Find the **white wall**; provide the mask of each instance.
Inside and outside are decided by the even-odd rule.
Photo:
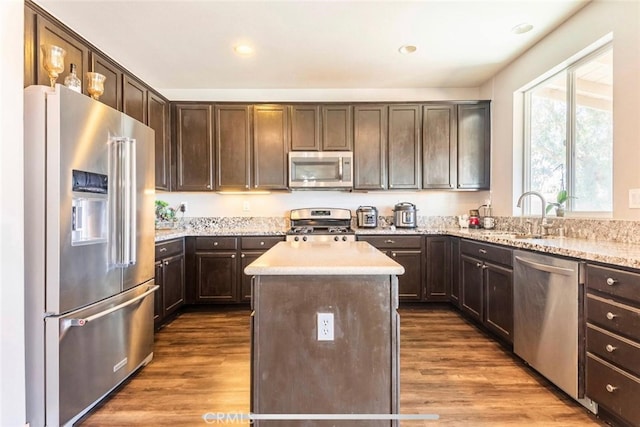
[[[640,219],[640,209],[628,209],[628,189],[640,187],[639,159],[640,154],[640,1],[634,0],[626,1],[594,0],[482,86],[480,97],[492,99],[492,190],[496,215],[508,215],[514,212],[515,200],[522,190],[522,118],[521,111],[514,112],[514,106],[519,110],[517,91],[529,83],[608,34],[613,32],[614,103],[613,110],[614,136],[613,217],[617,219]]]
[[[4,427],[21,426],[25,424],[24,333],[24,281],[23,266],[24,262],[23,213],[23,124],[23,29],[24,5],[22,0],[2,0],[0,4],[0,28],[2,28],[2,38],[0,42],[0,55],[2,62],[0,69],[0,265],[0,425]]]

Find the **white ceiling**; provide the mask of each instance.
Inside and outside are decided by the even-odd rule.
[[[508,0],[348,1],[344,0],[284,1],[106,0],[36,0],[40,5],[151,86],[158,89],[252,89],[362,88],[476,88],[586,4],[589,0]],[[232,47],[239,42],[249,43],[255,47],[254,56],[243,58],[234,54]],[[512,34],[511,29],[524,21],[535,26],[531,32],[519,35]],[[401,55],[397,49],[404,44],[414,44],[419,48],[413,55]]]

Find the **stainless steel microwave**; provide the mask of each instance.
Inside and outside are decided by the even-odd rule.
[[[353,188],[353,152],[327,151],[319,151],[317,152],[289,152],[289,187],[293,189],[318,189]]]

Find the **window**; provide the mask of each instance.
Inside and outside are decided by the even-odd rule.
[[[524,92],[525,108],[525,174],[524,179],[525,191],[539,191],[547,202],[556,202],[558,192],[565,189],[570,197],[564,207],[566,211],[582,213],[612,212],[612,163],[613,133],[612,48],[611,43],[590,54],[532,88]],[[540,212],[540,203],[537,198],[529,198],[530,203],[525,207],[528,214]]]

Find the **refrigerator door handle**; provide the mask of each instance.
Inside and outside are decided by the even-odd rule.
[[[108,315],[114,312],[122,309],[139,301],[143,299],[149,295],[155,292],[159,287],[158,285],[154,285],[142,294],[132,299],[108,309],[85,318],[68,319],[62,320],[62,329],[63,331],[70,327],[80,326],[84,326],[88,323]]]
[[[108,185],[109,189],[110,253],[110,263],[118,267],[126,267],[135,263],[137,226],[136,221],[136,176],[135,139],[122,137],[111,139],[109,145],[109,180]]]

